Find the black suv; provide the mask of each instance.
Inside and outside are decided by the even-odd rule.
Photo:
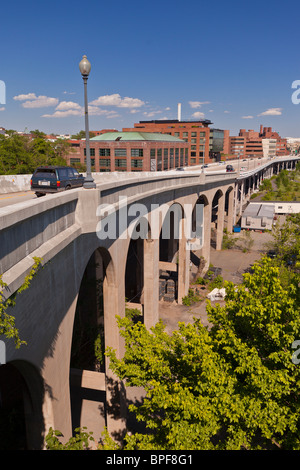
[[[54,193],[60,191],[66,190],[82,186],[84,182],[84,178],[82,174],[79,174],[77,170],[71,167],[55,166],[42,166],[37,168],[32,176],[30,183],[31,185],[31,190],[34,191],[38,198],[39,197],[45,195],[47,193]]]

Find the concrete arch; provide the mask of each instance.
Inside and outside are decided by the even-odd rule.
[[[92,316],[87,319],[88,327],[97,333],[93,337],[91,343],[94,348],[94,341],[100,341],[102,348],[102,356],[105,362],[93,368],[93,364],[89,365],[87,369],[73,367],[70,372],[70,383],[72,414],[72,429],[85,426],[94,433],[94,438],[99,439],[106,425],[109,431],[117,440],[122,438],[125,422],[125,408],[123,404],[125,399],[125,393],[123,385],[112,372],[109,367],[109,358],[104,357],[104,349],[109,346],[116,351],[117,357],[121,356],[124,346],[121,340],[117,326],[116,315],[123,315],[125,310],[125,299],[119,274],[114,258],[115,243],[106,246],[98,241],[98,243],[90,244],[88,252],[85,258],[85,266],[82,274],[81,285],[84,281],[84,277],[88,276],[87,269],[91,267],[90,279],[91,289],[88,293],[88,300],[93,301],[87,306]],[[102,306],[97,304],[102,294]],[[75,310],[74,316],[73,331],[75,323]],[[79,294],[77,301],[81,300]]]
[[[224,209],[226,216],[225,224],[227,231],[231,233],[233,231],[234,215],[234,188],[233,186],[229,186],[226,191],[225,194],[225,203],[224,201],[225,206]]]
[[[24,360],[15,360],[5,364],[0,367],[0,388],[1,400],[0,409],[1,421],[0,430],[5,432],[5,436],[1,436],[1,440],[0,447],[4,450],[3,446],[12,446],[11,450],[41,450],[44,446],[44,436],[50,426],[53,425],[53,412],[51,404],[51,399],[38,370],[31,364]],[[10,429],[6,419],[12,410],[14,411],[14,423],[16,426],[13,435],[9,435]]]
[[[211,228],[211,209],[212,205],[210,196],[202,193],[198,195],[198,197],[194,204],[192,218],[191,222],[192,226],[192,231],[197,233],[196,220],[196,208],[197,204],[203,204],[203,210],[201,216],[203,217],[202,232],[202,236],[201,240],[194,239],[193,241],[192,250],[194,251],[193,255],[191,254],[194,263],[198,268],[198,270],[202,269],[204,270],[208,268],[210,260],[210,250]]]

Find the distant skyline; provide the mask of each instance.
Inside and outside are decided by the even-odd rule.
[[[259,2],[255,0],[249,5],[237,1],[217,2],[153,0],[149,5],[134,0],[128,3],[117,0],[112,3],[91,0],[87,2],[53,0],[50,4],[31,0],[24,2],[16,1],[1,5],[1,55],[0,78],[6,85],[6,98],[4,104],[0,94],[0,126],[21,131],[38,129],[46,133],[73,134],[84,128],[83,101],[83,83],[79,70],[79,61],[85,53],[93,66],[88,80],[89,130],[114,129],[120,130],[142,120],[163,119],[177,119],[177,104],[181,103],[181,120],[208,119],[213,123],[211,127],[230,130],[230,135],[236,135],[241,128],[259,130],[260,125],[271,127],[283,137],[300,137],[300,104],[292,103],[293,82],[300,80],[299,27],[299,2],[289,0],[281,4],[269,1]]]

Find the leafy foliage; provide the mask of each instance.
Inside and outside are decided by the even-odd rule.
[[[275,445],[285,449],[299,449],[299,368],[291,361],[292,353],[291,346],[294,340],[300,337],[299,290],[297,277],[287,288],[281,286],[278,274],[279,268],[272,266],[271,260],[263,259],[261,263],[254,266],[254,273],[245,275],[243,284],[237,287],[230,283],[226,283],[226,303],[225,307],[208,305],[209,319],[214,326],[209,332],[198,320],[191,324],[178,323],[179,329],[170,336],[164,330],[164,325],[160,321],[150,332],[140,323],[133,325],[129,318],[118,318],[121,334],[125,338],[126,350],[123,360],[117,360],[114,350],[108,350],[112,369],[127,385],[144,387],[146,394],[143,404],[138,407],[131,405],[130,409],[135,412],[137,419],[145,422],[148,432],[144,434],[138,433],[126,436],[125,449],[203,449],[250,449],[271,448]]]
[[[6,300],[2,290],[7,289],[7,284],[3,280],[1,275],[0,278],[0,335],[4,335],[8,339],[13,339],[17,348],[19,348],[22,344],[26,344],[26,342],[20,339],[18,330],[15,325],[15,318],[7,312],[8,309],[14,307],[16,303],[16,298],[25,290],[29,287],[31,281],[36,274],[41,264],[41,258],[33,257],[35,262],[29,274],[25,278],[24,282],[20,288],[11,296]]]
[[[51,426],[46,437],[46,446],[47,450],[90,450],[90,445],[94,440],[92,432],[86,432],[86,427],[80,428],[75,428],[75,436],[69,439],[64,445],[58,438],[63,436],[61,432],[53,429]]]
[[[67,164],[64,158],[66,154],[72,151],[69,143],[60,139],[55,142],[51,142],[45,139],[45,134],[37,130],[32,132],[34,138],[30,140],[27,136],[20,135],[13,131],[8,131],[8,137],[1,136],[0,141],[0,174],[29,174],[33,172],[38,165],[59,165],[66,166]]]

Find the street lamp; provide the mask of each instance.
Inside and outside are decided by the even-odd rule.
[[[84,182],[83,187],[87,189],[96,188],[96,185],[92,177],[91,172],[91,160],[90,156],[89,133],[88,113],[87,90],[87,82],[89,73],[91,69],[91,65],[85,54],[79,64],[80,73],[81,72],[84,83],[84,91],[85,113],[85,122],[86,144],[86,168],[87,166],[86,176]]]
[[[205,144],[206,140],[204,137],[203,142],[203,174],[204,172],[205,157]]]

